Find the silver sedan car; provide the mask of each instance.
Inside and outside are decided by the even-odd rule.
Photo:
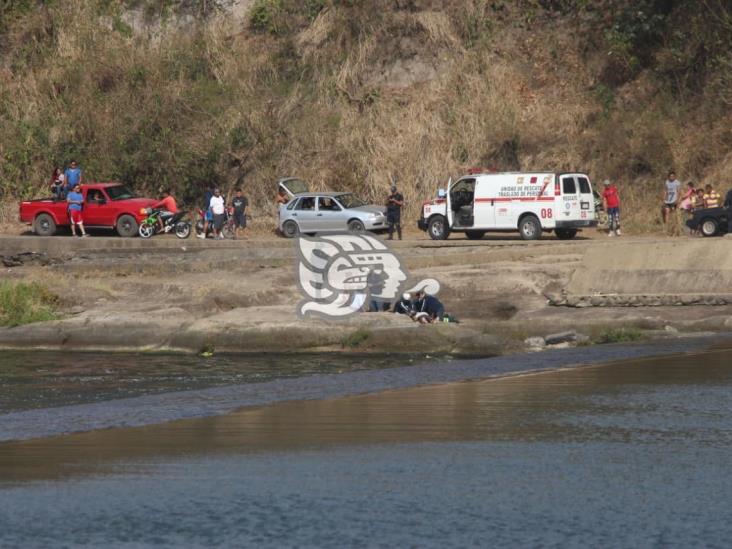
[[[380,206],[368,205],[352,193],[324,192],[322,193],[301,193],[296,196],[288,203],[280,207],[279,214],[279,228],[286,237],[292,238],[301,233],[343,232],[348,231],[358,232],[383,230],[387,228],[385,208]]]

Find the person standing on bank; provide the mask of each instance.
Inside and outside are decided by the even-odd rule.
[[[727,213],[728,231],[727,235],[724,235],[728,238],[732,238],[732,188],[726,194],[723,206],[725,208]]]
[[[225,202],[220,190],[221,189],[216,188],[213,195],[210,200],[210,208],[212,215],[212,219],[214,230],[214,239],[222,239],[224,238],[222,230],[225,219]]]
[[[676,178],[675,172],[672,169],[669,173],[664,185],[662,216],[664,225],[668,224],[669,212],[677,210],[680,195],[681,183]]]
[[[608,236],[611,237],[616,235],[621,236],[620,225],[620,201],[618,191],[616,186],[606,179],[604,182],[604,189],[602,194],[602,198],[604,203],[605,209],[608,215]]]
[[[231,204],[232,204],[234,218],[237,236],[244,233],[247,225],[246,211],[248,207],[248,199],[243,196],[241,189],[237,189]]]
[[[72,236],[76,236],[76,226],[78,225],[82,237],[86,237],[88,236],[84,229],[82,211],[84,200],[81,190],[81,186],[77,183],[67,195],[68,211],[71,223]]]
[[[387,208],[388,240],[393,240],[393,236],[395,225],[399,240],[402,240],[401,217],[401,210],[404,204],[403,195],[397,191],[396,185],[391,185],[391,194],[388,196],[386,208]]]

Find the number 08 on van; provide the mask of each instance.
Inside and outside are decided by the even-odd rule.
[[[440,190],[436,199],[424,203],[418,227],[435,240],[447,239],[452,232],[464,233],[469,239],[480,239],[488,232],[518,232],[523,240],[537,240],[545,233],[554,232],[558,239],[573,239],[579,230],[597,226],[595,210],[595,199],[589,177],[581,173],[515,173],[470,173],[454,182],[450,181],[446,190]]]

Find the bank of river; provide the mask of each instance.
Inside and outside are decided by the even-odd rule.
[[[732,485],[728,472],[732,445],[732,351],[696,341],[664,350],[682,355],[649,358],[662,350],[640,346],[605,348],[606,358],[632,358],[626,362],[488,380],[427,386],[325,400],[291,400],[302,380],[278,380],[265,391],[278,404],[246,408],[231,414],[123,429],[109,429],[51,438],[0,444],[0,506],[3,510],[0,546],[200,546],[317,547],[416,546],[681,547],[726,545],[732,532],[729,507]],[[486,360],[477,370],[462,362],[304,378],[326,389],[312,392],[310,398],[345,394],[387,378],[391,387],[415,384],[417,371],[438,378],[437,373],[453,371],[463,379],[508,367],[503,358]],[[536,357],[548,368],[582,363],[575,349]],[[206,394],[209,399],[234,397],[220,387],[176,395]],[[55,408],[54,416],[73,408],[92,413],[94,405]],[[174,399],[166,401],[173,409],[183,403]],[[511,357],[525,366],[530,357]],[[585,350],[585,362],[598,351]],[[266,383],[245,386],[264,390]]]

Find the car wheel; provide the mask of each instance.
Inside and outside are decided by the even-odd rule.
[[[448,238],[449,232],[446,217],[439,215],[431,217],[428,223],[428,233],[433,240],[444,240]]]
[[[716,219],[711,218],[707,218],[702,221],[700,226],[701,232],[705,237],[709,237],[713,236],[717,234],[719,230],[719,225]]]
[[[116,226],[116,230],[118,234],[122,237],[132,237],[138,233],[138,225],[134,217],[130,215],[126,214],[121,216],[117,221]]]
[[[56,225],[52,217],[48,214],[42,213],[37,216],[34,221],[33,228],[35,233],[40,236],[52,236],[56,231]]]
[[[541,238],[542,232],[541,226],[539,220],[533,215],[526,215],[519,221],[519,230],[522,240],[537,240]]]
[[[298,236],[300,232],[297,223],[288,219],[283,225],[282,231],[285,237],[290,238],[294,238]]]
[[[365,231],[365,227],[363,223],[359,220],[351,220],[348,224],[348,230],[351,232],[357,233],[361,233]]]
[[[470,230],[471,231],[466,231],[465,233],[468,239],[473,240],[480,240],[485,236],[486,232],[482,231]]]
[[[191,224],[187,222],[183,221],[177,223],[174,230],[176,237],[181,239],[185,239],[189,237],[191,233]]]
[[[558,239],[563,240],[569,240],[574,238],[577,234],[577,229],[555,229],[555,233]]]

